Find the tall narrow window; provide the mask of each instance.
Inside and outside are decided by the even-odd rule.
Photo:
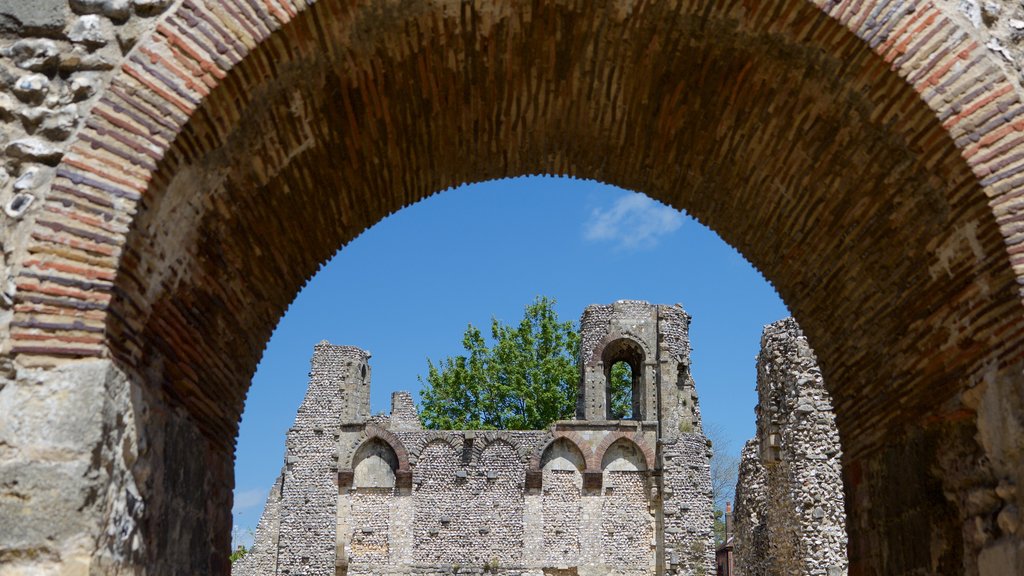
[[[644,406],[642,401],[645,393],[645,383],[643,377],[643,370],[645,355],[640,343],[628,338],[620,338],[606,344],[601,354],[605,383],[605,405],[606,417],[613,420],[626,419],[644,420],[649,410],[653,414],[656,409],[652,406]]]
[[[627,361],[618,361],[611,366],[609,377],[609,412],[611,419],[634,419],[634,378],[632,366]]]

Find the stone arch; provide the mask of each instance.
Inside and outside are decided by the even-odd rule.
[[[656,412],[657,408],[645,406],[644,397],[646,388],[654,383],[647,383],[645,364],[652,357],[642,339],[633,337],[629,335],[619,335],[602,341],[595,350],[595,357],[599,354],[603,368],[605,402],[609,419],[617,419],[622,417],[618,414],[613,414],[612,403],[612,372],[614,365],[620,362],[625,362],[630,368],[631,377],[630,400],[631,405],[629,419],[653,419],[654,414],[645,414],[645,409]]]
[[[113,358],[152,417],[138,423],[156,470],[180,469],[226,507],[230,492],[230,452],[249,377],[277,318],[300,286],[334,250],[387,213],[452,185],[517,174],[548,173],[594,178],[652,195],[709,223],[771,279],[812,340],[835,400],[851,506],[851,571],[910,572],[920,568],[943,573],[1018,535],[992,531],[965,543],[960,527],[994,523],[1002,507],[1024,504],[1023,496],[994,499],[981,509],[966,506],[966,493],[1002,478],[1020,482],[1020,456],[1013,441],[1021,432],[1024,250],[1020,248],[1024,186],[1018,170],[1024,142],[1019,91],[973,32],[939,6],[870,1],[707,4],[689,1],[579,7],[565,0],[521,6],[481,3],[448,13],[429,3],[351,7],[337,0],[322,0],[311,7],[283,3],[179,4],[122,64],[62,160],[49,191],[31,214],[27,237],[10,258],[18,288],[4,350],[21,365],[91,371],[90,358]],[[952,551],[934,559],[874,552],[869,541],[928,550],[928,542],[896,537],[906,506],[861,505],[884,491],[896,462],[907,464],[929,488],[916,494],[915,524],[938,524]],[[198,530],[207,530],[212,572],[226,569],[228,518],[194,499]],[[176,488],[159,473],[141,490],[150,495],[138,526],[158,526]],[[170,557],[168,545],[147,536],[149,561]],[[985,465],[969,478],[941,455]],[[183,444],[198,453],[186,459],[173,449]]]
[[[481,461],[481,456],[489,449],[501,444],[507,445],[510,450],[517,456],[517,460],[525,465],[529,462],[523,446],[513,438],[501,432],[477,432],[472,447],[470,463],[474,465],[479,465]]]
[[[529,462],[528,470],[538,471],[542,469],[544,455],[556,442],[565,441],[572,445],[583,456],[585,469],[592,469],[591,463],[593,459],[593,451],[588,446],[587,442],[582,436],[575,432],[567,432],[561,431],[555,433],[542,445],[532,453]],[[584,447],[588,447],[585,451]]]
[[[655,357],[643,339],[636,337],[628,332],[613,330],[603,338],[594,348],[590,358],[586,363],[615,361],[626,355],[630,363],[636,363],[635,368],[639,368],[646,359]]]
[[[549,464],[553,464],[556,470],[570,470],[574,469],[582,473],[587,467],[587,458],[578,444],[565,435],[552,440],[542,451],[538,468],[542,470],[547,469]],[[554,455],[557,450],[560,455]],[[556,460],[561,462],[555,464]]]
[[[375,441],[384,444],[394,452],[397,462],[396,470],[406,472],[410,471],[410,460],[408,452],[400,438],[390,431],[374,426],[366,426],[363,432],[356,439],[352,441],[349,447],[339,460],[345,468],[354,469],[358,453],[362,448]]]
[[[400,466],[398,457],[390,444],[378,437],[375,437],[364,442],[355,453],[353,457],[353,476],[352,487],[357,488],[394,488],[396,484],[396,474]]]
[[[616,449],[623,446],[627,447],[637,455],[635,462],[630,457],[631,463],[636,463],[637,471],[644,471],[652,469],[655,461],[653,451],[649,448],[644,446],[643,442],[626,433],[619,432],[610,434],[604,439],[594,452],[600,455],[599,467],[594,470],[604,471],[609,464],[608,459],[616,456]]]
[[[451,432],[437,431],[426,431],[421,434],[417,435],[414,444],[410,446],[409,450],[410,456],[410,462],[414,467],[424,450],[432,444],[439,443],[447,445],[453,452],[458,453],[463,449],[463,438]]]

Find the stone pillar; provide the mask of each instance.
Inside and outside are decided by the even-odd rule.
[[[599,492],[589,492],[585,490],[581,497],[580,556],[579,575],[583,576],[587,574],[599,574],[605,572],[602,568],[602,560],[603,540],[601,530],[603,523],[603,498]]]
[[[413,528],[415,509],[413,498],[411,494],[404,494],[396,491],[396,496],[391,500],[389,540],[389,560],[393,567],[400,570],[408,568],[408,562],[412,561],[414,545]]]
[[[524,511],[523,524],[524,530],[523,539],[524,549],[523,557],[524,565],[528,568],[541,567],[545,556],[544,539],[544,529],[543,496],[541,492],[533,493],[527,491],[524,495]]]

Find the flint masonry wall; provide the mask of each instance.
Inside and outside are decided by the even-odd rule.
[[[286,440],[285,470],[283,474],[280,511],[280,533],[278,541],[278,563],[282,573],[296,573],[300,568],[304,574],[330,576],[335,572],[335,534],[337,510],[337,452],[340,439],[348,433],[342,431],[342,425],[357,423],[361,425],[369,416],[369,353],[354,347],[335,346],[322,342],[315,347],[307,393]]]
[[[253,544],[249,551],[233,565],[232,572],[239,574],[261,574],[272,575],[277,573],[278,536],[280,532],[280,514],[281,494],[283,475],[283,471],[270,490],[258,524]]]
[[[841,449],[830,400],[813,352],[795,320],[789,318],[765,327],[757,367],[757,437],[748,443],[743,450],[736,497],[736,564],[738,573],[748,576],[803,575],[812,576],[845,576],[848,566],[846,553],[847,541],[840,459]]]

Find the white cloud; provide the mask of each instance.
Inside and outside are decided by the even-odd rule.
[[[589,221],[585,224],[584,237],[588,241],[613,243],[626,250],[652,249],[665,236],[674,232],[682,225],[684,218],[682,213],[641,194],[632,193],[617,199],[609,208],[592,210]]]
[[[264,504],[265,499],[267,495],[267,490],[256,488],[234,493],[234,502],[232,512],[235,515],[260,507]]]

